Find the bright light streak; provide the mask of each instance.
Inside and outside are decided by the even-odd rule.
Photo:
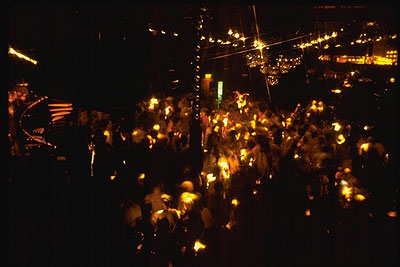
[[[30,58],[25,55],[22,55],[24,54],[18,52],[11,47],[9,47],[9,49],[8,53],[14,55],[15,55],[20,58],[30,62],[34,64],[35,65],[37,65],[38,62],[37,61]]]
[[[69,107],[65,108],[60,108],[50,109],[50,112],[66,111],[71,111],[74,109],[72,107]]]
[[[64,112],[60,112],[52,113],[51,116],[54,117],[60,116],[67,115],[71,113],[70,111],[66,111]]]
[[[73,105],[70,103],[52,103],[47,105],[50,107],[70,107]]]
[[[360,194],[357,194],[354,196],[355,200],[360,201],[364,201],[366,199],[365,196],[364,196]]]

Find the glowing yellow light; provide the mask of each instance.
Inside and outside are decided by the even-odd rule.
[[[311,212],[310,209],[306,209],[308,210],[305,210],[305,216],[308,216],[306,217],[311,216]]]
[[[344,138],[343,134],[339,134],[337,138],[337,143],[340,144],[344,143],[345,141],[345,136]]]
[[[240,36],[240,34],[238,33],[236,33],[233,35],[235,38],[239,38]]]
[[[155,105],[158,105],[158,99],[156,98],[151,98],[149,102],[149,109],[152,110],[155,108]]]
[[[236,206],[240,203],[239,202],[236,198],[234,199],[232,199],[231,204],[235,206]]]
[[[246,140],[249,140],[250,136],[249,132],[247,132],[245,133],[243,138]]]
[[[145,177],[145,173],[139,173],[137,178],[140,180],[144,179]]]
[[[218,132],[219,130],[219,126],[215,126],[214,131],[214,132]]]
[[[256,127],[256,122],[257,121],[254,120],[250,121],[250,124],[251,128],[255,129]]]
[[[106,130],[102,133],[107,137],[111,136],[110,135],[109,131],[107,130]]]
[[[110,178],[110,180],[114,180],[116,176],[117,175],[111,175]]]
[[[395,82],[395,78],[393,77],[391,77],[390,80],[391,83],[394,83]]]
[[[212,74],[205,74],[205,78],[208,79],[212,78]]]
[[[241,149],[240,152],[240,160],[242,161],[246,159],[247,154],[247,150],[245,149]]]
[[[152,149],[154,143],[155,144],[156,143],[156,139],[152,138],[152,136],[148,135],[147,136],[147,137],[149,141],[149,148]]]
[[[210,182],[214,182],[216,180],[216,176],[213,175],[215,174],[209,173],[211,174],[207,174],[207,181]]]
[[[158,139],[161,139],[166,137],[167,136],[161,133],[158,133],[157,136]]]
[[[342,195],[345,196],[346,199],[349,200],[352,193],[353,189],[352,187],[344,186],[343,185],[342,191]]]
[[[207,247],[198,240],[195,242],[194,249],[196,252],[201,249],[205,249]]]
[[[240,136],[240,132],[235,135],[236,140],[239,140]]]
[[[234,34],[233,33],[232,29],[229,29],[228,34],[230,35]]]
[[[296,152],[294,155],[295,160],[296,159],[300,157],[299,156]]]
[[[126,161],[124,160],[121,162],[125,165],[126,165]]]
[[[67,115],[71,113],[71,111],[62,111],[64,112],[60,112],[52,113],[51,116],[53,117]]]
[[[269,179],[272,179],[273,177],[273,175],[271,173],[269,176]]]
[[[309,117],[310,117],[311,114],[310,113],[306,113],[306,116]]]
[[[139,131],[135,130],[132,132],[132,136],[134,136],[138,134],[138,132]]]
[[[244,42],[246,39],[245,37],[241,37],[240,40]]]
[[[228,118],[227,117],[222,120],[225,128],[226,127],[227,127],[228,122]]]
[[[258,192],[255,188],[253,191],[253,195],[259,194],[258,193]]]
[[[337,94],[339,94],[341,93],[341,90],[339,89],[335,89],[333,90],[330,91]]]
[[[221,173],[223,177],[223,178],[228,179],[230,176],[229,164],[227,160],[224,156],[221,156],[218,160],[218,165],[221,169]]]
[[[331,126],[334,126],[334,131],[339,131],[341,129],[341,125],[337,122],[335,122],[331,124],[333,125]]]
[[[8,53],[14,55],[15,55],[20,58],[30,62],[34,64],[35,65],[37,65],[37,61],[30,58],[25,55],[22,54],[18,52],[11,47],[9,47],[9,49]]]
[[[153,126],[153,129],[157,131],[160,130],[160,125],[156,124]]]
[[[316,108],[319,110],[317,111],[321,112],[325,109],[321,106],[320,106]]]
[[[314,111],[318,110],[317,109],[316,105],[312,105],[310,108]]]
[[[346,173],[350,173],[351,171],[351,169],[347,167],[344,169],[345,174]]]
[[[360,147],[360,152],[363,152],[361,151],[367,152],[369,148],[369,143],[363,143]]]
[[[252,158],[250,158],[249,165],[250,166],[254,165],[253,164],[254,159]]]
[[[186,204],[192,204],[194,200],[195,200],[199,197],[197,195],[192,193],[187,192],[183,192],[185,193],[182,193],[180,197],[181,201],[182,201]]]
[[[73,105],[70,103],[52,103],[47,105],[50,107],[70,107]]]
[[[355,200],[360,201],[364,201],[366,199],[365,196],[364,196],[360,194],[356,194],[354,197]]]
[[[58,108],[50,109],[50,112],[56,112],[67,111],[71,111],[74,109],[71,107],[66,107],[64,108]]]

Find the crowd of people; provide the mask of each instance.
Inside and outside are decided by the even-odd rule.
[[[261,101],[253,101],[249,95],[236,92],[224,100],[219,109],[202,108],[200,119],[202,134],[202,171],[198,174],[192,166],[190,150],[190,131],[191,109],[188,97],[153,98],[139,103],[131,121],[128,116],[112,120],[110,115],[97,111],[77,110],[75,122],[66,129],[65,145],[60,147],[67,160],[48,171],[58,175],[67,189],[59,189],[68,199],[64,204],[73,216],[62,213],[70,221],[64,228],[76,231],[69,240],[79,240],[84,242],[65,242],[74,247],[70,263],[87,258],[86,264],[113,266],[196,266],[250,266],[269,265],[289,266],[305,264],[335,266],[345,261],[355,264],[376,264],[381,260],[377,254],[367,254],[373,249],[364,242],[369,229],[368,219],[384,220],[395,216],[395,189],[390,148],[386,148],[374,134],[373,125],[364,125],[335,116],[335,107],[318,100],[299,104],[291,110],[281,110]],[[49,174],[43,183],[55,183]]]

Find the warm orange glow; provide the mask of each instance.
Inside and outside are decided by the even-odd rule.
[[[196,252],[201,249],[205,249],[207,247],[198,240],[195,242],[194,249]]]
[[[389,211],[388,210],[387,215],[392,218],[396,218],[397,216],[397,212],[395,211]]]
[[[345,136],[344,138],[343,134],[339,134],[337,138],[337,143],[339,144],[343,144],[345,141]]]
[[[184,202],[186,204],[192,204],[194,200],[196,200],[198,196],[192,193],[187,192],[183,192],[185,193],[182,193],[180,198],[182,202]]]
[[[109,137],[110,136],[110,132],[107,130],[106,130],[102,133],[107,137]]]
[[[331,124],[333,125],[331,126],[334,126],[334,131],[339,131],[341,129],[341,125],[337,122],[335,122]]]
[[[52,122],[59,120],[65,117],[63,116],[57,116],[53,118],[52,117]]]
[[[160,129],[160,125],[156,124],[153,126],[153,128],[154,130],[159,131]]]
[[[116,171],[114,171],[113,175],[110,176],[110,180],[114,180],[116,177],[116,173],[117,175]]]
[[[50,109],[50,112],[56,112],[67,111],[71,111],[74,109],[71,107],[66,107],[64,108],[58,108]]]
[[[345,174],[346,173],[350,173],[351,171],[351,169],[347,167],[344,169]]]
[[[241,149],[240,152],[240,160],[243,161],[246,159],[247,154],[247,150],[245,149]]]
[[[207,176],[207,182],[209,183],[210,182],[214,182],[216,180],[216,176],[213,175],[215,174],[209,173],[211,174],[207,174],[206,178]]]
[[[390,80],[391,83],[394,83],[395,82],[395,78],[393,77],[391,77]]]
[[[305,216],[308,216],[306,217],[311,216],[311,212],[310,209],[306,209],[308,210],[305,210]]]
[[[71,113],[70,111],[63,111],[65,112],[60,112],[52,113],[51,116],[53,117],[67,115]]]
[[[363,151],[366,152],[367,152],[369,148],[369,143],[363,143],[360,147],[360,155]]]
[[[158,103],[158,99],[153,97],[153,98],[150,99],[149,104],[149,110],[154,110],[156,104],[157,106],[159,102]]]
[[[221,169],[221,173],[223,178],[228,179],[230,176],[229,164],[227,160],[224,156],[221,156],[218,161],[218,165]]]
[[[20,58],[30,62],[34,64],[35,65],[37,65],[38,62],[37,61],[30,58],[25,55],[22,55],[24,54],[18,52],[11,47],[9,47],[9,49],[8,53],[14,55],[15,55]]]
[[[232,199],[231,204],[235,206],[237,206],[239,203],[237,199],[235,198],[236,199]]]
[[[147,137],[149,141],[149,148],[152,149],[153,145],[156,143],[156,139],[152,138],[152,136],[148,135],[147,136]]]
[[[366,199],[365,196],[364,196],[360,194],[356,194],[354,197],[355,200],[360,201],[364,201]]]
[[[137,177],[140,181],[141,180],[145,178],[145,173],[141,173],[137,175],[139,176]]]
[[[350,201],[350,198],[352,194],[353,190],[353,188],[352,187],[344,186],[343,185],[342,191],[342,195],[345,196],[346,200]]]

